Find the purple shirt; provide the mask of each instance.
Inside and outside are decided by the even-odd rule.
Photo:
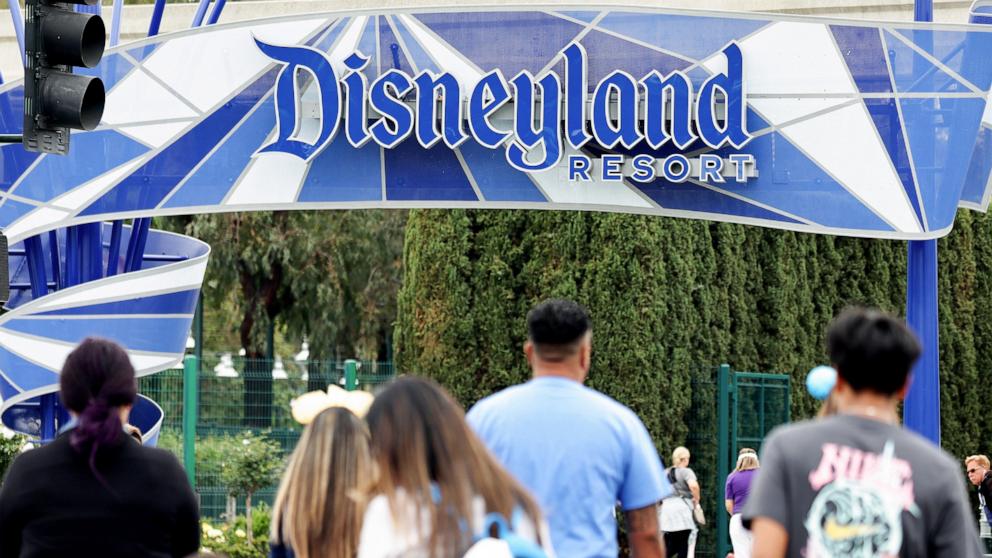
[[[728,500],[733,500],[733,514],[740,514],[749,494],[752,481],[757,469],[750,469],[752,470],[736,471],[732,472],[728,477],[726,482],[725,497]]]

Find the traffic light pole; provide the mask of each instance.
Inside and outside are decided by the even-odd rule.
[[[0,134],[0,144],[8,144],[23,143],[23,135],[17,134]]]

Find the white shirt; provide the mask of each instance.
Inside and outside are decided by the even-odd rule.
[[[427,558],[431,555],[428,546],[431,529],[429,515],[423,516],[419,530],[415,527],[417,511],[413,502],[406,499],[402,491],[397,494],[397,502],[402,511],[402,527],[395,521],[386,496],[382,495],[375,496],[369,503],[366,509],[359,541],[358,558]],[[537,543],[537,530],[530,518],[523,516],[517,525],[513,526],[514,532],[522,538]],[[478,496],[473,499],[473,514],[471,528],[473,535],[479,531],[485,520],[486,513],[484,500]],[[542,522],[539,527],[541,535],[542,546],[550,557],[554,555],[550,547],[550,537],[546,524]]]

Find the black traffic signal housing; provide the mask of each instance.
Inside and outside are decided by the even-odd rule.
[[[98,64],[103,55],[106,39],[106,29],[100,15],[73,11],[72,4],[96,5],[100,0],[75,0],[70,3],[45,0],[26,0],[25,13],[25,61],[23,146],[29,151],[59,154],[68,154],[70,129],[92,130],[101,122],[105,100],[104,82],[97,77],[72,74],[73,65],[91,68]]]

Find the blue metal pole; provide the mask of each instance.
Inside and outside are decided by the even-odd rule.
[[[49,252],[51,257],[52,279],[56,289],[64,288],[64,285],[61,270],[61,264],[60,251],[58,239],[58,234],[57,230],[49,231]]]
[[[41,236],[35,236],[24,240],[25,250],[32,293],[32,298],[37,299],[44,296],[48,293],[47,276],[45,268],[45,255]],[[56,394],[46,394],[39,397],[41,425],[41,442],[48,442],[54,439],[57,430],[56,423]]]
[[[123,5],[123,0],[114,0],[112,11],[112,20],[109,43],[111,47],[117,46],[119,42]]]
[[[217,0],[214,5],[207,23],[208,25],[212,25],[217,23],[221,14],[221,13],[225,6],[227,0]]]
[[[933,240],[909,241],[907,271],[907,322],[919,337],[924,352],[912,371],[912,382],[904,404],[904,422],[906,426],[939,445],[940,441],[939,329],[937,274],[937,241]],[[914,16],[916,21],[932,21],[933,15],[932,0],[915,0]],[[922,160],[927,160],[926,153],[932,151],[932,146],[914,146],[922,152]]]
[[[117,274],[119,270],[119,260],[122,236],[123,228],[123,220],[118,220],[113,222],[111,232],[111,237],[108,252],[108,259],[106,276],[112,276]]]
[[[202,23],[205,16],[211,0],[199,0],[198,6],[191,24],[191,27],[199,27]]]
[[[102,223],[97,222],[77,226],[79,230],[78,236],[81,266],[81,282],[84,283],[93,280],[99,279],[103,277],[102,253]]]
[[[11,19],[22,60],[22,64],[26,66],[24,30],[24,21],[19,2],[19,0],[11,0],[7,3],[9,4]]]
[[[158,35],[165,7],[165,0],[155,0],[148,33],[148,37]]]

